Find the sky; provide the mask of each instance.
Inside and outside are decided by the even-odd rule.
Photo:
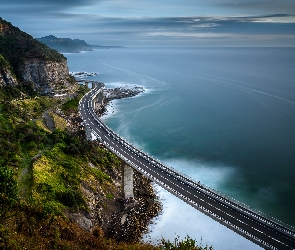
[[[0,5],[0,16],[36,38],[48,35],[81,39],[93,45],[151,46],[278,46],[295,46],[295,0],[41,0],[4,0]]]

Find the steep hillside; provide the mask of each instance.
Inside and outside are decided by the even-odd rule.
[[[62,112],[58,107],[64,109],[56,98],[44,96],[14,98],[17,93],[12,94],[15,88],[8,92],[1,88],[0,95],[0,249],[130,249],[127,244],[125,248],[117,248],[118,241],[105,239],[104,233],[107,237],[112,226],[109,222],[114,214],[120,213],[121,207],[121,189],[120,162],[117,157],[97,143],[85,140],[84,132],[80,129],[77,117],[61,116]],[[50,111],[53,118],[54,127],[51,131],[46,125],[46,121],[42,114]],[[81,85],[79,89],[75,94],[77,102],[87,89]],[[129,231],[129,235],[133,241],[139,237],[134,233],[134,229]],[[146,248],[133,246],[133,249],[157,249],[147,246]],[[122,233],[126,231],[127,223],[121,226]],[[76,124],[76,130],[68,124]],[[59,126],[63,120],[66,126]]]
[[[66,57],[36,40],[31,36],[14,26],[10,23],[0,18],[0,47],[1,61],[6,61],[11,66],[10,68],[2,64],[0,66],[0,77],[1,85],[16,85],[16,78],[19,84],[24,84],[31,85],[37,93],[42,94],[64,93],[72,90],[74,83],[73,79],[69,74]],[[11,75],[15,75],[14,80],[11,80]]]

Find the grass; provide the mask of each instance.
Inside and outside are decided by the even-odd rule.
[[[50,115],[53,119],[55,126],[56,129],[65,130],[67,127],[67,123],[65,119],[54,113],[50,112]]]
[[[111,200],[115,198],[114,197],[112,194],[106,194],[106,198]]]
[[[50,149],[45,150],[42,155],[34,161],[32,170],[33,174],[33,178],[32,197],[34,201],[40,204],[44,204],[47,206],[47,210],[59,214],[66,208],[69,209],[87,209],[85,206],[85,202],[81,196],[80,190],[82,181],[90,184],[93,183],[99,183],[102,189],[111,190],[115,190],[111,177],[104,171],[107,169],[118,168],[120,164],[119,160],[109,152],[105,150],[93,145],[83,152],[80,149],[79,153],[72,152],[68,153],[68,145],[65,141],[72,140],[69,144],[72,145],[75,141],[72,137],[70,138],[63,137],[63,141],[57,143]],[[66,132],[58,132],[65,136]]]
[[[13,105],[14,109],[18,111],[17,113],[20,114],[25,114],[31,118],[29,119],[38,119],[42,114],[45,110],[55,106],[60,102],[58,100],[49,97],[43,96],[36,96],[32,98],[20,99],[16,99],[10,102]]]
[[[44,123],[43,119],[41,118],[39,118],[35,120],[36,124],[45,131],[50,133],[51,132]]]

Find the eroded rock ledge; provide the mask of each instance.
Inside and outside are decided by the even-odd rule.
[[[98,116],[101,116],[109,113],[107,109],[110,104],[113,100],[118,99],[133,97],[142,93],[146,90],[141,86],[134,85],[130,86],[127,85],[123,87],[111,88],[109,88],[104,90],[104,94],[103,103],[97,103],[95,107],[95,111]]]
[[[106,101],[110,101],[116,99],[120,99],[135,96],[145,91],[143,87],[134,85],[135,86],[131,86],[125,85],[127,86],[114,88],[106,89],[105,92],[105,99]]]

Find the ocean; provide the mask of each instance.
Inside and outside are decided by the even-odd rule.
[[[159,160],[198,181],[288,224],[295,226],[295,109],[295,81],[294,76],[295,48],[204,48],[200,47],[150,48],[132,48],[103,49],[85,53],[73,54],[66,54],[70,71],[85,71],[99,73],[87,79],[104,82],[107,88],[129,85],[136,85],[145,87],[145,92],[136,97],[112,101],[108,114],[103,118],[106,124],[123,137]],[[211,244],[217,249],[259,249],[259,247],[207,217],[159,187],[155,187],[163,203],[163,212],[150,227],[150,231],[143,239],[154,242],[163,237],[171,239],[178,235],[183,238],[188,235],[204,245]]]

